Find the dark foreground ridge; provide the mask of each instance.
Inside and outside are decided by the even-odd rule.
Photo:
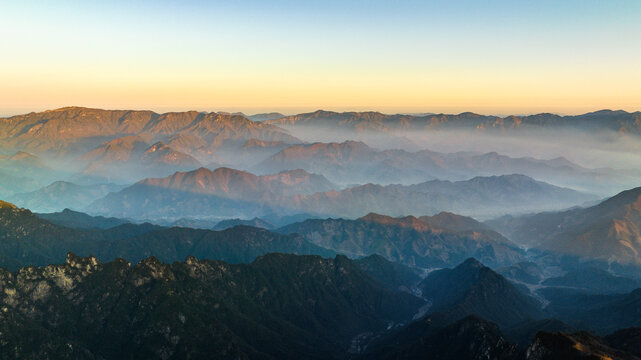
[[[358,358],[377,359],[595,359],[599,358],[634,359],[639,329],[627,329],[602,339],[588,334],[539,333],[527,350],[510,343],[495,324],[473,315],[452,322],[437,313],[413,322],[409,321],[424,301],[404,291],[397,291],[373,278],[365,270],[369,267],[341,256],[329,259],[308,255],[269,254],[258,258],[250,264],[230,264],[220,261],[200,260],[190,256],[183,262],[163,263],[152,256],[133,266],[123,258],[102,264],[94,257],[78,257],[69,252],[65,264],[22,268],[14,272],[0,269],[0,358],[74,359],[112,359],[135,358],[166,359],[336,359]],[[378,257],[367,260],[369,264],[383,261]],[[384,274],[373,274],[377,278],[385,278]]]
[[[184,358],[263,359],[334,358],[346,352],[352,338],[361,333],[382,331],[391,323],[409,320],[423,301],[407,293],[388,290],[369,277],[353,262],[341,256],[329,260],[314,256],[271,254],[259,258],[250,264],[231,264],[188,257],[185,262],[165,264],[150,256],[132,267],[125,259],[101,264],[95,257],[79,257],[69,253],[65,264],[22,268],[16,272],[0,270],[0,353],[14,358],[100,358],[111,359],[134,358]]]

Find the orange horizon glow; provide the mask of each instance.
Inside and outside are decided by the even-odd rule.
[[[235,3],[191,1],[178,4],[164,2],[62,3],[23,4],[18,2],[3,4],[6,16],[0,24],[0,65],[0,117],[73,105],[109,109],[148,109],[159,112],[192,110],[255,113],[278,111],[289,115],[321,109],[336,111],[378,111],[386,113],[453,113],[470,112],[495,115],[542,113],[577,114],[603,109],[641,111],[641,47],[637,46],[641,25],[638,19],[641,3],[626,2],[610,4],[589,1],[577,3],[496,1],[489,5],[471,1],[440,2],[408,1],[402,7],[384,1],[303,3],[284,1],[268,4],[252,1]]]

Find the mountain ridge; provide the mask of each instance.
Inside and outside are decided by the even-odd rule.
[[[637,265],[641,264],[641,215],[641,187],[624,191],[591,207],[573,209],[562,212],[552,212],[516,217],[508,217],[492,220],[488,224],[504,233],[510,238],[518,238],[522,244],[529,246],[587,258],[598,259],[604,262]]]

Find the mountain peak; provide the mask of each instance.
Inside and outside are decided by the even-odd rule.
[[[68,252],[67,254],[65,263],[71,267],[79,269],[83,271],[91,272],[93,270],[100,264],[98,260],[93,256],[81,257],[76,255],[72,252]]]
[[[444,228],[459,231],[467,231],[471,230],[475,231],[480,230],[488,230],[487,226],[470,217],[460,215],[450,212],[443,211],[433,216],[423,216],[419,217],[420,220],[440,228]]]
[[[474,258],[469,258],[462,263],[452,269],[444,269],[431,272],[419,285],[425,296],[433,301],[433,311],[448,313],[449,318],[462,318],[467,315],[474,314],[503,326],[514,325],[528,319],[536,319],[542,315],[538,302],[533,298],[522,293],[503,277],[484,265]]]
[[[484,265],[476,259],[472,257],[467,259],[462,263],[460,264],[455,268],[467,269],[476,268],[485,268],[486,266]]]
[[[17,209],[17,206],[11,203],[0,200],[0,209]]]
[[[614,207],[614,208],[632,204],[637,203],[641,203],[641,187],[635,188],[623,191],[612,197],[600,203],[597,207]]]
[[[363,221],[376,223],[384,225],[391,225],[404,227],[413,229],[417,231],[440,231],[440,229],[434,228],[430,224],[423,221],[413,216],[397,217],[397,218],[385,215],[381,215],[376,213],[371,212],[365,216],[358,219],[358,220]]]

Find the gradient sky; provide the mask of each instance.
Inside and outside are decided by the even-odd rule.
[[[289,113],[316,110],[377,110],[385,112],[456,112],[469,111],[497,114],[520,114],[537,112],[580,113],[603,108],[641,110],[641,1],[311,1],[0,1],[0,116],[72,105],[111,108],[150,109],[160,111],[193,109],[255,112],[274,111]]]

